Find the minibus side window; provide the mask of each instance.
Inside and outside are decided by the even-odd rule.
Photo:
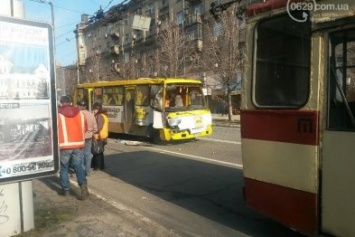
[[[93,103],[97,102],[99,103],[103,103],[103,91],[102,93],[103,89],[101,88],[95,88],[94,90],[94,94]]]
[[[77,96],[76,101],[78,102],[85,99],[84,96],[84,88],[78,88],[77,91]]]
[[[161,85],[151,85],[150,88],[150,103],[152,107],[160,111],[163,109],[163,86]]]
[[[102,99],[103,97],[102,104],[105,105],[113,105],[114,103],[113,91],[113,87],[104,87],[103,90],[103,95]]]
[[[140,85],[136,87],[135,101],[135,105],[140,106],[148,106],[149,104],[149,86],[147,85]]]
[[[124,93],[124,87],[122,86],[117,86],[113,87],[113,104],[119,106],[123,105]]]

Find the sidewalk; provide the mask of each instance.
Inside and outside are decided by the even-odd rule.
[[[76,183],[75,177],[71,178],[72,189],[69,197],[59,196],[57,193],[60,189],[58,176],[45,177],[47,178],[35,179],[31,182],[33,183],[35,229],[15,236],[18,237],[57,237],[61,236],[76,237],[133,237],[137,236],[144,237],[158,236],[175,237],[176,235],[153,221],[137,215],[128,209],[115,205],[104,197],[98,196],[93,192],[84,202],[77,199],[80,190]],[[89,187],[91,182],[100,182],[99,177],[91,177],[88,179]],[[105,173],[100,174],[105,176]]]
[[[220,114],[212,114],[212,122],[214,126],[220,126],[239,127],[240,125],[240,115],[232,115],[232,121],[228,121],[228,115],[223,115],[223,116]]]
[[[138,237],[155,236],[173,237],[177,235],[175,233],[150,220],[138,216],[126,209],[115,206],[110,201],[103,198],[92,193],[88,199],[84,201],[76,200],[80,190],[76,183],[75,177],[71,178],[72,182],[72,190],[69,197],[63,197],[56,194],[60,189],[58,176],[52,176],[33,180],[34,206],[35,229],[15,236],[18,237],[51,237],[60,236],[81,237],[118,236],[127,237],[140,236]],[[238,127],[240,118],[240,115],[233,115],[233,121],[228,121],[228,116],[219,114],[212,114],[213,126]],[[88,181],[90,187],[90,182],[100,182],[99,177],[90,177]]]

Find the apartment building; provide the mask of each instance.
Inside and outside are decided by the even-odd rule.
[[[240,99],[240,83],[242,72],[236,69],[230,73],[229,79],[225,80],[226,74],[222,68],[223,62],[214,63],[206,66],[204,59],[204,47],[211,39],[211,35],[207,35],[207,28],[211,31],[215,40],[219,37],[221,25],[210,12],[212,2],[218,4],[240,2],[236,0],[229,1],[195,0],[131,0],[131,1],[113,6],[105,13],[100,9],[93,18],[84,14],[76,29],[78,64],[78,81],[83,82],[124,79],[158,76],[163,77],[168,76],[200,78],[206,85],[207,93],[211,107],[218,107],[227,97],[228,91],[231,86],[235,88],[232,94],[233,107],[238,107]],[[184,32],[185,38],[184,47],[178,48],[180,55],[179,62],[168,61],[169,52],[164,52],[180,46],[176,45],[170,48],[168,44],[175,44],[174,40],[164,42],[164,37],[169,37],[163,32],[172,31],[177,27]],[[238,38],[238,44],[243,45],[244,36],[244,28]],[[244,6],[253,0],[242,0]],[[172,38],[179,36],[172,34]],[[225,53],[229,54],[228,47]],[[240,60],[237,55],[235,60]],[[169,55],[176,58],[176,55]]]
[[[104,13],[99,10],[95,16],[90,18],[86,15],[82,15],[82,19],[76,29],[78,64],[80,68],[80,77],[82,81],[91,81],[115,78],[142,77],[146,77],[155,75],[162,76],[167,67],[162,63],[153,63],[156,56],[156,51],[160,46],[157,38],[160,32],[168,30],[170,26],[167,22],[174,21],[182,29],[194,45],[194,49],[197,53],[203,50],[203,43],[204,39],[203,28],[207,21],[213,17],[209,12],[210,6],[212,0],[131,0],[129,3],[116,5]],[[178,75],[186,76],[186,67],[191,63],[199,63],[191,61],[194,59],[187,59],[184,67],[180,67]],[[198,64],[195,71],[190,69],[188,75],[193,75],[197,73],[198,69]]]

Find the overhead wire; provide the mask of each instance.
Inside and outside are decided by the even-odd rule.
[[[103,10],[105,11],[110,5],[113,1],[114,0],[111,0]]]
[[[68,26],[75,24],[77,24],[77,20],[76,22],[69,23],[64,25],[55,27],[55,29],[57,29]]]
[[[96,4],[100,6],[100,4],[92,0],[88,0],[91,2]]]
[[[80,14],[80,15],[84,13],[73,9],[72,9],[52,4],[54,8],[61,9],[68,11],[69,11]],[[66,40],[59,43],[56,43],[56,47],[61,46],[75,38],[75,36],[73,37],[68,39],[67,37]],[[74,31],[76,29],[74,29],[55,37],[55,39],[58,39]],[[111,3],[112,5],[113,0],[110,0],[109,2],[104,9],[105,10],[110,7]],[[55,27],[55,29],[58,29],[66,26],[70,26],[72,24],[66,24],[66,25]],[[88,0],[91,2],[100,6],[101,11],[102,10],[101,5],[95,1],[91,0]],[[28,0],[33,2],[44,3],[38,0]],[[94,16],[99,10],[95,12],[93,13],[95,14],[86,14],[89,16]],[[119,3],[120,4],[122,4],[128,1],[129,0],[124,0]],[[73,24],[77,23],[75,22],[76,23],[71,23]],[[73,52],[72,54],[74,54]]]
[[[66,40],[59,43],[56,43],[56,45],[57,47],[62,45],[68,42],[69,42],[75,38],[75,36],[71,38],[66,38]]]

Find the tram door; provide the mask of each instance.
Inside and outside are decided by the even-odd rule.
[[[355,32],[354,28],[350,30],[335,31],[329,35],[329,47],[328,63],[329,67],[328,76],[328,97],[326,117],[326,128],[323,135],[321,167],[321,202],[320,206],[321,210],[321,226],[322,232],[336,236],[349,237],[355,236],[355,134]]]

